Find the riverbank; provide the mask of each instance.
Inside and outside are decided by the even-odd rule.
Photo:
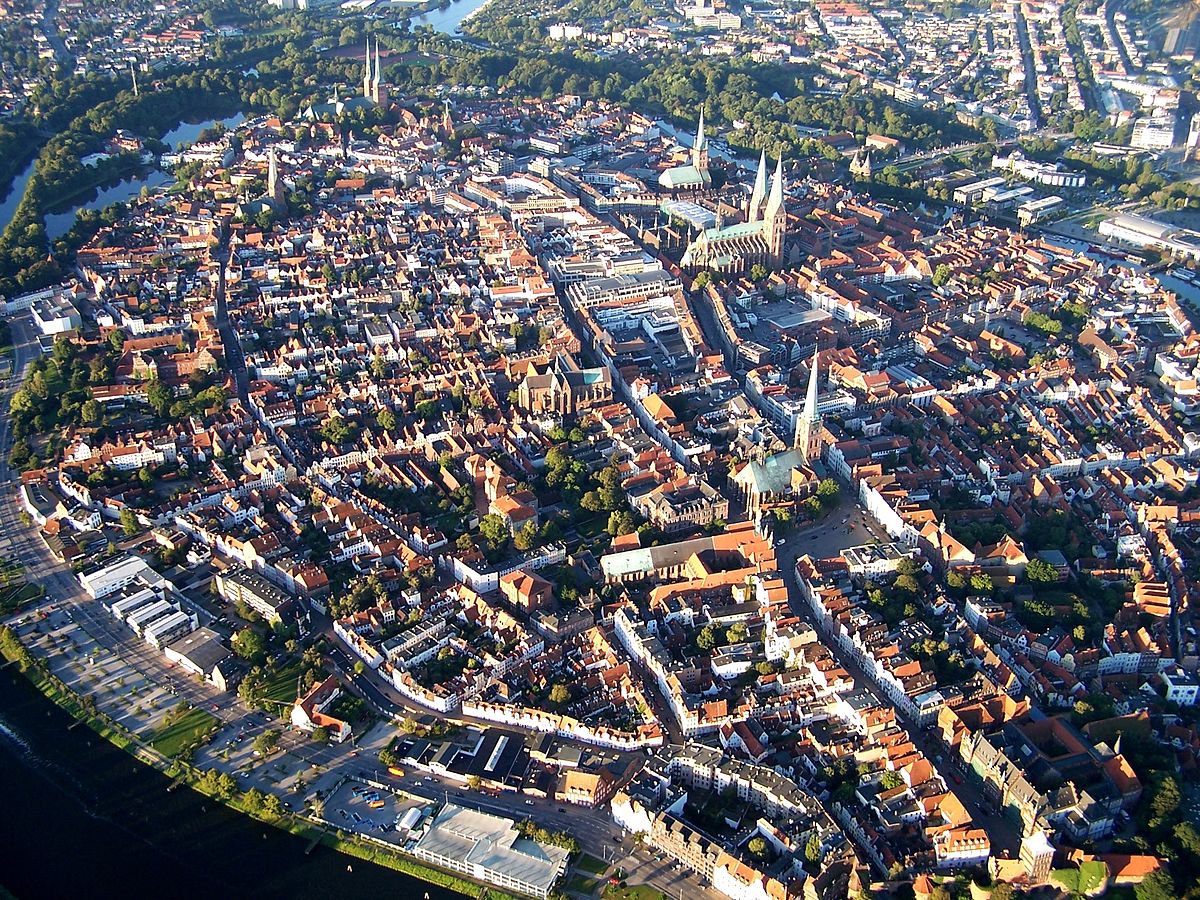
[[[285,811],[273,816],[265,807],[263,795],[256,791],[241,792],[231,778],[222,779],[214,772],[201,771],[183,760],[167,758],[146,745],[136,736],[95,709],[95,705],[71,691],[6,628],[0,635],[0,653],[9,672],[22,674],[28,684],[75,722],[66,729],[78,732],[77,724],[83,724],[106,741],[114,749],[132,756],[162,779],[161,791],[164,795],[180,793],[174,789],[185,784],[197,795],[244,818],[246,826],[257,821],[292,837],[301,848],[301,855],[307,859],[312,846],[320,845],[388,871],[443,890],[443,898],[461,895],[483,898],[500,898],[510,896],[499,891],[424,865],[367,838],[341,833],[329,825]]]

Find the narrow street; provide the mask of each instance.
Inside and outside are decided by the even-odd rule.
[[[807,554],[819,558],[837,555],[843,548],[867,543],[871,538],[888,539],[880,527],[872,522],[861,507],[844,502],[827,519],[828,527],[817,526],[795,533],[776,545],[777,562],[787,585],[791,607],[798,616],[812,625],[838,662],[852,677],[857,688],[865,689],[884,708],[895,708],[869,674],[852,655],[844,651],[824,624],[816,619],[800,591],[795,569],[796,560]],[[1009,851],[1014,857],[1019,849],[1021,836],[1011,820],[990,812],[984,803],[982,792],[965,778],[960,785],[955,779],[956,770],[948,759],[938,762],[937,757],[943,753],[940,743],[900,710],[896,709],[897,717],[949,788],[957,795],[977,823],[987,831],[996,851]],[[848,514],[850,519],[846,526],[839,524]],[[850,534],[845,533],[845,527],[852,529]]]

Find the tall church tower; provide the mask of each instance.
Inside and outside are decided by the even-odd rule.
[[[818,409],[818,384],[819,350],[815,350],[810,370],[804,407],[797,423],[793,447],[801,451],[807,464],[820,459],[822,447],[823,421]]]
[[[709,159],[707,139],[705,135],[704,111],[701,104],[697,132],[691,153],[692,164],[699,172],[707,172]]]
[[[759,221],[763,214],[763,206],[766,200],[767,192],[767,165],[765,151],[764,149],[761,154],[755,181],[747,210],[747,222]]]
[[[277,212],[286,209],[286,198],[283,181],[279,176],[276,150],[273,145],[269,151],[267,193],[267,197]]]
[[[377,105],[384,106],[387,102],[387,87],[382,83],[381,78],[382,74],[379,53],[378,39],[377,37],[375,42],[374,63],[374,71],[371,88],[370,99]]]
[[[787,215],[784,203],[784,178],[781,157],[778,161],[764,215],[764,236],[767,242],[772,265],[779,266],[783,261],[783,250],[787,221]]]
[[[372,73],[370,49],[370,39],[368,36],[364,53],[363,98],[371,99],[372,94],[373,80]]]

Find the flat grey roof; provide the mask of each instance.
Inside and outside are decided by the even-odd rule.
[[[520,838],[512,820],[447,803],[434,819],[429,829],[416,844],[416,848],[437,855],[479,865],[517,880],[549,890],[553,885],[569,854],[564,849]]]

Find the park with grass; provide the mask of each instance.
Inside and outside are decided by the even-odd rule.
[[[665,894],[647,885],[629,885],[625,886],[613,885],[607,885],[602,895],[605,900],[664,900]]]
[[[1051,881],[1074,897],[1083,896],[1090,896],[1099,892],[1101,888],[1105,886],[1108,880],[1108,868],[1103,862],[1092,860],[1082,863],[1078,869],[1059,869],[1051,871]]]
[[[40,586],[29,582],[25,579],[22,566],[7,558],[0,561],[0,615],[10,615],[19,611],[28,604],[44,596],[44,589]]]
[[[168,758],[186,758],[201,745],[207,742],[220,726],[219,720],[206,711],[196,707],[186,707],[182,703],[168,712],[161,726],[149,737],[148,744],[159,753]]]

